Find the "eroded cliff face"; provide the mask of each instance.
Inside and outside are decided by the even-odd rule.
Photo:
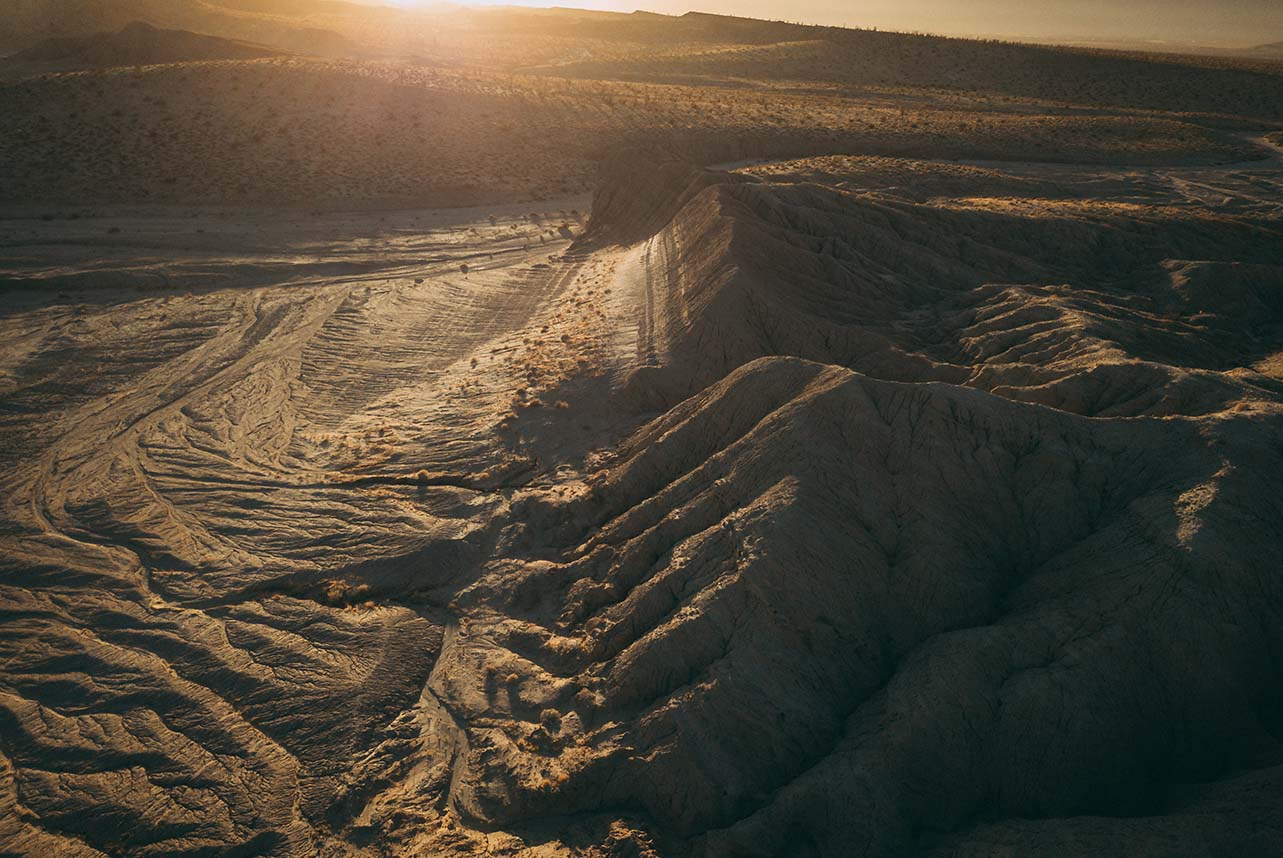
[[[1119,175],[1097,170],[832,159],[762,166],[731,175],[633,159],[603,180],[588,233],[572,248],[524,213],[449,229],[422,246],[360,244],[364,271],[185,294],[36,303],[5,318],[4,636],[0,637],[0,839],[14,853],[635,856],[1269,855],[1280,849],[1283,522],[1283,260],[1277,175],[1270,163],[1215,172],[1220,205],[1196,197],[1214,173],[1189,169]]]

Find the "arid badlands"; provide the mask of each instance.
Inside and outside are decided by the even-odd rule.
[[[1250,858],[1283,855],[1283,51],[1191,56],[1050,47],[716,17],[466,7],[396,8],[306,0],[5,0],[0,13],[0,855],[513,858]]]

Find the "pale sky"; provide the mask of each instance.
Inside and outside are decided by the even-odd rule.
[[[669,14],[694,10],[814,23],[925,31],[943,34],[1013,36],[1039,39],[1145,41],[1211,45],[1248,46],[1283,40],[1283,0],[790,0],[551,0],[471,0],[492,5],[569,6],[628,12],[640,8]]]

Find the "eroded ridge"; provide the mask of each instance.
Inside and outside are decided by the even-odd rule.
[[[1277,810],[1283,507],[1273,489],[1283,471],[1283,252],[1273,161],[1213,168],[1110,169],[830,157],[718,172],[632,156],[604,176],[585,232],[576,211],[514,211],[431,229],[405,223],[283,281],[273,265],[245,264],[254,281],[155,294],[87,292],[76,272],[56,272],[66,298],[33,300],[5,317],[4,633],[0,640],[2,844],[18,853],[549,856],[962,856],[994,854],[1269,854],[1283,843]]]

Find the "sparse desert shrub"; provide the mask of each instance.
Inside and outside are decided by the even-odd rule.
[[[340,579],[330,579],[322,582],[322,594],[324,599],[328,604],[335,605],[351,604],[365,599],[371,594],[371,587],[363,582],[355,583]]]

